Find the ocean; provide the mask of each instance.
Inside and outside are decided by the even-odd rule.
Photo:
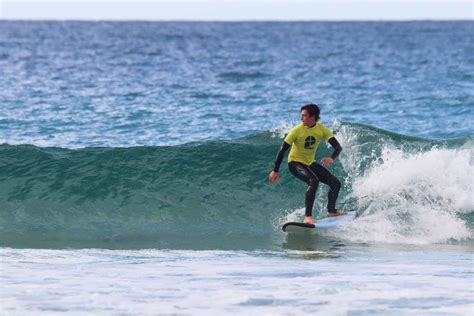
[[[474,22],[125,22],[48,22],[0,21],[0,314],[5,315],[215,315],[220,314],[271,315],[474,315]],[[283,162],[279,183],[270,186],[267,178],[284,135],[299,122],[299,107],[312,102],[321,106],[321,122],[333,130],[344,150],[329,170],[343,182],[338,206],[356,210],[361,216],[339,228],[289,236],[280,229],[285,222],[303,220],[305,184],[293,177]],[[319,186],[313,214],[319,218],[325,216],[327,186]],[[317,161],[331,153],[332,148],[322,143],[317,152]]]

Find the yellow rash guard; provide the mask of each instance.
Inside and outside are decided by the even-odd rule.
[[[309,165],[315,161],[316,150],[319,145],[321,140],[327,141],[333,137],[333,133],[325,125],[318,123],[316,125],[310,128],[301,124],[294,127],[283,140],[288,144],[292,146],[288,158],[288,162],[294,161]]]

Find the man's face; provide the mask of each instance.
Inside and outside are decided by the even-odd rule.
[[[311,116],[310,118],[308,111],[306,110],[302,110],[301,113],[301,120],[303,124],[304,125],[310,127],[311,127],[316,123],[315,118],[315,116]]]

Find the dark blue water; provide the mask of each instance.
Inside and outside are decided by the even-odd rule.
[[[41,22],[18,22],[0,21],[0,142],[73,148],[97,146],[116,147],[139,145],[173,145],[199,140],[235,139],[297,122],[299,106],[309,102],[316,102],[322,106],[322,120],[330,125],[335,119],[354,123],[361,123],[406,135],[436,139],[461,138],[472,134],[474,127],[474,59],[473,55],[474,22],[378,22],[238,23]]]

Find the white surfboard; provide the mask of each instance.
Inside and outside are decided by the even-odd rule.
[[[322,219],[317,220],[315,224],[310,224],[299,222],[288,222],[283,225],[282,228],[283,231],[288,233],[311,229],[325,229],[334,228],[341,224],[346,223],[355,219],[357,215],[355,211],[351,211],[344,215],[331,217],[327,217]]]

